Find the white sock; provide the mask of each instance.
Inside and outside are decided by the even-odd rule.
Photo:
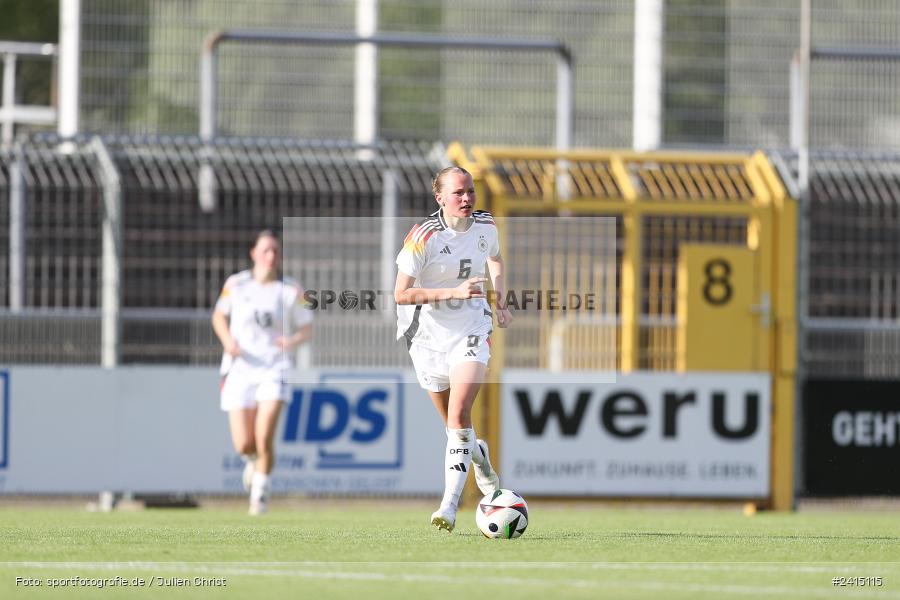
[[[249,463],[254,462],[254,464],[258,456],[254,453],[252,454],[241,454],[241,456],[245,463]]]
[[[478,466],[483,466],[485,457],[481,450],[481,447],[477,443],[477,435],[474,431],[474,427],[472,427],[472,436],[475,441],[473,444],[472,453],[472,462]],[[445,426],[445,433],[449,438],[451,430]]]
[[[250,497],[251,501],[257,501],[269,495],[270,481],[270,476],[267,474],[255,472],[252,479]]]
[[[445,457],[445,489],[441,504],[442,507],[449,506],[458,507],[459,502],[471,464],[472,452],[475,441],[473,428],[465,429],[448,429],[448,439]]]
[[[473,431],[473,438],[476,440],[473,444],[472,462],[479,467],[484,466],[485,462],[485,455],[483,454],[480,446],[477,442],[477,437]]]

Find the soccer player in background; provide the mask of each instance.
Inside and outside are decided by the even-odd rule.
[[[490,464],[487,443],[476,438],[471,419],[472,407],[485,375],[490,354],[490,335],[492,331],[492,314],[482,286],[488,280],[485,275],[487,269],[495,293],[497,322],[500,327],[508,327],[513,317],[503,303],[505,296],[504,268],[499,246],[499,236],[492,216],[488,212],[475,210],[476,197],[472,176],[461,167],[448,167],[435,176],[432,187],[439,209],[411,229],[397,258],[398,272],[395,287],[395,299],[398,305],[398,339],[405,338],[420,385],[426,390],[445,424],[448,438],[444,463],[445,489],[439,509],[432,514],[431,523],[441,529],[453,530],[460,498],[469,468],[474,464],[476,482],[483,495],[500,488],[499,477]]]
[[[250,493],[250,515],[261,515],[267,511],[270,494],[270,476],[274,463],[274,435],[283,403],[289,401],[290,391],[286,380],[289,370],[293,368],[294,348],[310,339],[312,332],[312,313],[303,305],[303,290],[297,281],[279,277],[280,244],[275,234],[268,229],[258,234],[250,253],[252,268],[232,275],[226,281],[213,311],[212,324],[224,350],[221,366],[222,379],[220,405],[228,414],[233,446],[246,462],[243,477],[244,489]]]

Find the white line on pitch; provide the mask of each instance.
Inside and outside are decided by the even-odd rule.
[[[302,562],[298,563],[182,562],[123,561],[119,562],[66,562],[17,561],[13,562],[0,562],[0,567],[21,567],[41,569],[131,570],[162,572],[180,572],[222,575],[241,575],[358,581],[368,581],[418,583],[458,583],[466,581],[483,585],[568,587],[587,588],[684,592],[782,597],[797,596],[832,598],[835,591],[825,582],[821,588],[777,586],[647,581],[619,581],[615,582],[568,578],[560,580],[539,578],[494,576],[487,580],[480,577],[399,573],[296,570],[300,567],[353,566],[380,564],[401,564],[393,563]],[[842,595],[898,599],[900,595],[877,588],[863,589],[841,589]],[[452,563],[423,563],[447,567],[473,563]],[[661,564],[677,565],[681,563],[642,563],[646,566]],[[476,563],[480,566],[498,567],[491,563]],[[277,568],[259,568],[268,564]]]

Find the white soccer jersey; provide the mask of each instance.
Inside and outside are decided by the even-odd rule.
[[[302,288],[296,281],[286,278],[264,283],[254,280],[251,270],[245,270],[229,277],[214,308],[229,316],[229,330],[242,351],[236,359],[225,352],[221,367],[222,374],[238,372],[253,375],[282,375],[293,365],[293,352],[285,352],[276,345],[276,338],[290,335],[298,329],[312,321],[312,313],[305,305]]]
[[[498,233],[492,216],[487,211],[473,211],[474,222],[466,232],[456,232],[448,226],[440,209],[412,228],[396,261],[400,271],[416,278],[415,287],[426,288],[453,288],[471,277],[486,277],[486,259],[500,254]],[[409,346],[413,343],[442,352],[446,345],[460,336],[471,334],[486,335],[492,328],[492,314],[485,298],[475,298],[464,300],[449,300],[421,305],[398,305],[398,322],[397,339],[405,337]]]

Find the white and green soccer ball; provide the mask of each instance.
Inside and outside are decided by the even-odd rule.
[[[485,496],[480,500],[476,509],[476,522],[479,529],[486,538],[516,539],[524,533],[528,524],[528,509],[526,501],[515,491],[504,489],[500,489]]]

